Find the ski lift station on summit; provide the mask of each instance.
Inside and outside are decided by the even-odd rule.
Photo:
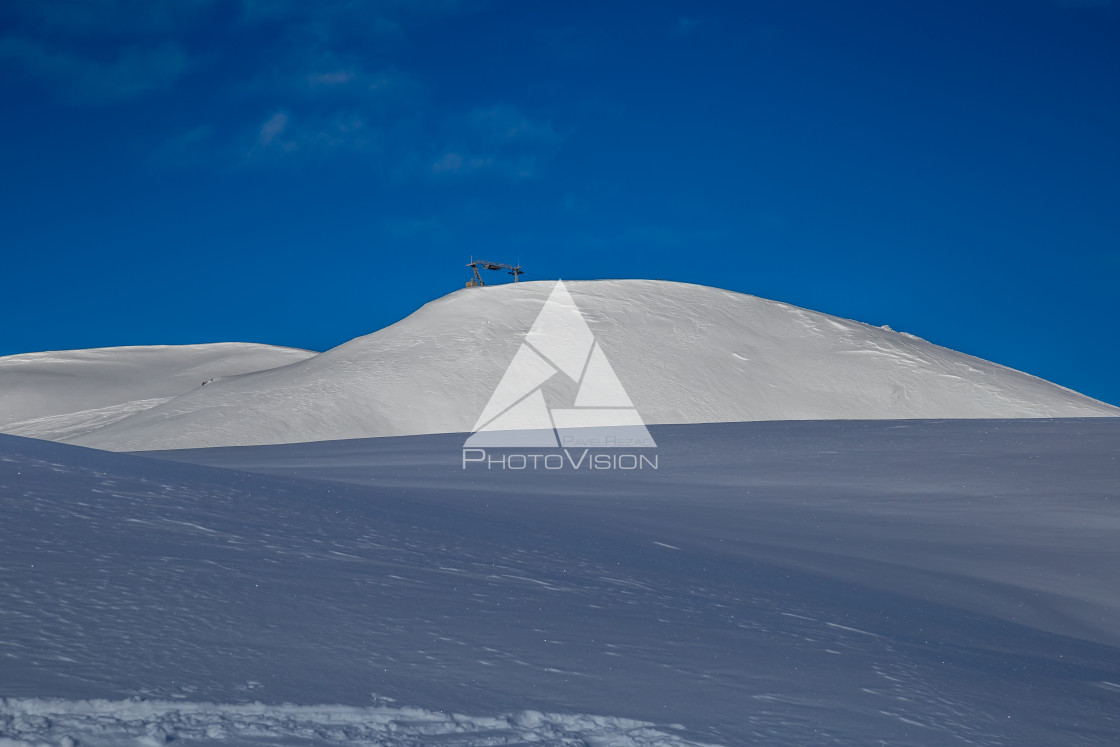
[[[482,269],[494,271],[506,270],[513,278],[516,283],[523,271],[520,265],[514,265],[502,263],[478,260],[477,261],[472,259],[466,266],[471,268],[473,272],[473,278],[467,281],[466,287],[476,287],[485,286],[486,284],[479,270]]]

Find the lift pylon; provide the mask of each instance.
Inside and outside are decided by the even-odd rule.
[[[466,287],[472,287],[485,286],[486,284],[481,275],[478,269],[497,270],[507,269],[509,274],[513,275],[514,281],[516,283],[523,271],[520,265],[515,265],[479,260],[473,260],[465,266],[472,268],[474,277],[466,283]]]

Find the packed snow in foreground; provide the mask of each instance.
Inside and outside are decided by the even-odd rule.
[[[1120,742],[1120,505],[1120,419],[1049,421],[755,423],[656,427],[659,470],[562,472],[462,469],[463,434],[159,453],[159,460],[4,436],[0,442],[0,738],[34,744],[266,744],[479,745],[890,744],[1107,745]]]
[[[0,736],[0,747],[17,747],[56,743],[62,747],[116,747],[125,745],[204,744],[219,742],[254,745],[320,745],[343,744],[388,747],[510,745],[634,747],[705,747],[663,728],[628,719],[582,715],[549,714],[531,711],[495,717],[481,717],[404,707],[317,705],[216,704],[184,701],[120,700],[0,699]]]

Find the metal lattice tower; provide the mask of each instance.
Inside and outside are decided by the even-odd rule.
[[[474,278],[466,283],[467,287],[485,286],[486,284],[478,269],[497,270],[507,269],[509,274],[513,275],[514,283],[518,282],[519,276],[524,273],[520,265],[515,265],[479,260],[473,260],[465,266],[472,268]]]

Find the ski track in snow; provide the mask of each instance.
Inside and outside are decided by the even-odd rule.
[[[214,380],[291,364],[314,356],[313,352],[251,343],[214,343],[210,344],[137,346],[29,353],[0,357],[0,432],[59,441],[75,438],[156,406]]]
[[[60,441],[64,442],[111,424],[131,415],[151,408],[169,401],[171,397],[135,400],[109,406],[35,418],[3,425],[3,432],[19,436]]]

